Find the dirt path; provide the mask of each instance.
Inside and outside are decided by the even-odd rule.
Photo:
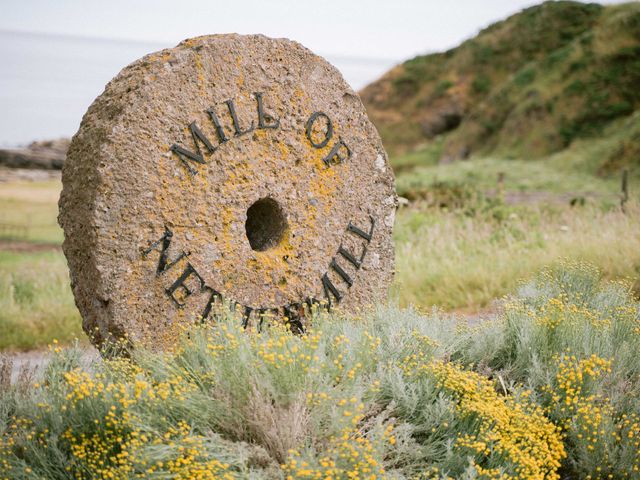
[[[61,251],[61,245],[50,243],[36,243],[20,240],[12,240],[0,239],[0,251],[6,251],[20,253],[26,253],[50,251]]]
[[[0,353],[0,387],[2,383],[2,374],[3,368],[10,368],[11,372],[11,382],[15,383],[21,375],[31,378],[39,378],[48,364],[51,354],[48,350],[34,350],[32,351],[9,353]],[[83,349],[81,361],[84,366],[88,366],[93,362],[100,359],[98,351],[94,348],[88,346]]]

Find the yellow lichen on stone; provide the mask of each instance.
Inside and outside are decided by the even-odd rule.
[[[194,62],[196,66],[197,77],[197,81],[201,94],[206,94],[205,82],[204,69],[203,65],[202,60],[199,53],[194,52]]]
[[[245,85],[244,69],[242,67],[242,60],[240,56],[236,57],[236,64],[238,67],[238,75],[237,84],[240,89],[243,89]]]
[[[290,267],[284,258],[294,253],[294,248],[291,244],[290,231],[288,228],[284,233],[281,241],[276,246],[264,251],[255,251],[253,259],[248,260],[255,265],[256,270],[265,274],[283,274],[282,269],[287,269]]]

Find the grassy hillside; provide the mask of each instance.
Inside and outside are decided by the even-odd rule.
[[[604,7],[599,5],[563,1],[545,3],[525,10],[480,32],[477,36],[446,52],[420,56],[401,64],[360,93],[372,119],[379,129],[386,147],[400,166],[450,161],[471,156],[530,159],[548,156],[589,140],[597,142],[615,136],[603,153],[586,165],[590,172],[605,176],[631,165],[640,166],[640,124],[637,113],[640,102],[640,3],[630,3]]]

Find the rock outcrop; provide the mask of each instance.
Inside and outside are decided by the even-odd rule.
[[[0,149],[0,166],[12,168],[33,169],[61,170],[63,165],[70,142],[68,138],[55,139],[57,140],[37,141],[33,142],[24,148],[14,149]]]

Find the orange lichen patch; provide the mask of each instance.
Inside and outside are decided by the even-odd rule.
[[[167,51],[162,51],[151,55],[147,58],[151,61],[161,63],[166,63],[175,57],[169,52]]]
[[[286,273],[282,271],[290,268],[286,259],[296,251],[290,241],[290,229],[284,233],[282,240],[274,247],[262,252],[258,251],[254,252],[254,257],[248,260],[246,264],[253,266],[256,271],[270,276],[275,273]]]
[[[181,45],[185,47],[190,48],[197,44],[198,42],[198,37],[194,38],[187,39],[182,42],[181,41]]]
[[[231,227],[236,217],[234,210],[230,207],[224,207],[221,213],[222,227],[222,233],[221,238],[223,243],[223,247],[226,252],[231,252],[233,247],[232,240]]]
[[[289,148],[282,142],[280,141],[275,144],[278,151],[280,155],[280,158],[286,158],[290,160],[291,156]]]
[[[201,57],[199,53],[194,52],[193,57],[194,55],[194,61],[196,68],[197,76],[196,74],[197,81],[201,94],[206,94],[204,69]]]
[[[236,62],[235,62],[238,67],[238,75],[237,84],[240,89],[243,89],[245,85],[245,81],[244,70],[242,67],[242,60],[240,56],[236,57]]]
[[[316,175],[313,176],[309,184],[309,190],[316,199],[320,200],[323,207],[321,213],[324,215],[328,214],[334,206],[336,195],[343,184],[343,178],[339,173],[340,166],[334,166],[328,167],[323,160],[328,148],[312,151],[310,156],[312,162],[316,168]]]

